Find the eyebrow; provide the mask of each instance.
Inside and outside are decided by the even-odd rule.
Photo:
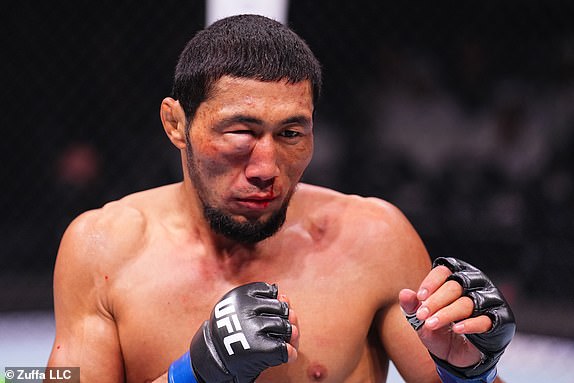
[[[248,115],[238,114],[223,119],[219,121],[216,125],[217,128],[221,128],[232,125],[236,123],[240,123],[256,125],[260,126],[264,125],[264,121],[261,119],[253,117]],[[311,126],[312,122],[312,119],[306,116],[302,115],[297,115],[295,116],[289,117],[281,121],[279,125],[287,125],[296,124],[301,125],[307,128]]]
[[[294,116],[286,119],[282,121],[282,125],[286,125],[295,124],[301,125],[307,128],[311,126],[312,124],[312,119],[306,116],[302,115],[297,115],[299,116]]]

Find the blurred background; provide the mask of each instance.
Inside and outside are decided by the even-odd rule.
[[[364,0],[290,0],[285,21],[306,40],[323,64],[325,86],[316,117],[316,156],[304,180],[350,193],[375,196],[391,201],[407,215],[427,245],[432,256],[458,256],[488,271],[516,309],[519,332],[569,345],[574,336],[574,168],[574,3],[566,1],[463,1],[411,2]],[[52,271],[60,237],[71,220],[80,213],[136,191],[181,180],[179,154],[165,136],[158,115],[160,101],[170,93],[173,68],[186,41],[205,24],[205,1],[153,1],[93,2],[82,0],[73,2],[12,2],[4,5],[0,17],[2,57],[0,168],[2,181],[0,228],[0,344],[12,327],[2,327],[2,317],[20,324],[27,312],[51,319],[52,299]],[[50,338],[52,326],[31,321],[30,329],[46,327]]]

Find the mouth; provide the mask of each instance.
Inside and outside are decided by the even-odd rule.
[[[245,209],[252,210],[264,210],[270,206],[278,198],[271,195],[267,195],[265,196],[251,196],[240,198],[236,198],[235,201],[236,204]]]

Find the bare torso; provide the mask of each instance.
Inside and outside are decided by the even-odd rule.
[[[107,216],[109,234],[119,236],[117,243],[109,244],[106,239],[93,238],[90,247],[95,248],[89,269],[91,281],[87,298],[95,301],[95,317],[101,316],[104,324],[114,326],[127,382],[151,381],[164,373],[172,362],[188,349],[191,338],[209,314],[216,301],[231,288],[252,281],[264,281],[278,284],[280,294],[286,294],[299,319],[300,338],[299,355],[297,362],[266,370],[257,382],[385,382],[388,363],[379,328],[375,328],[377,314],[396,304],[398,289],[405,287],[414,288],[425,271],[424,248],[415,240],[407,245],[422,256],[420,271],[406,278],[400,254],[405,250],[396,240],[409,243],[409,238],[398,238],[405,233],[394,228],[398,214],[393,207],[380,201],[347,196],[324,189],[302,185],[293,197],[285,224],[279,233],[258,245],[256,252],[220,252],[191,229],[187,218],[176,208],[180,186],[176,184],[136,194],[107,206],[98,214]],[[66,336],[56,339],[55,350],[65,346]]]

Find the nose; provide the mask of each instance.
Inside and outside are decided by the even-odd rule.
[[[245,170],[245,174],[249,182],[259,187],[264,188],[273,184],[274,179],[279,176],[279,168],[277,162],[277,154],[274,140],[271,135],[264,135],[258,139],[250,154],[248,162]]]

